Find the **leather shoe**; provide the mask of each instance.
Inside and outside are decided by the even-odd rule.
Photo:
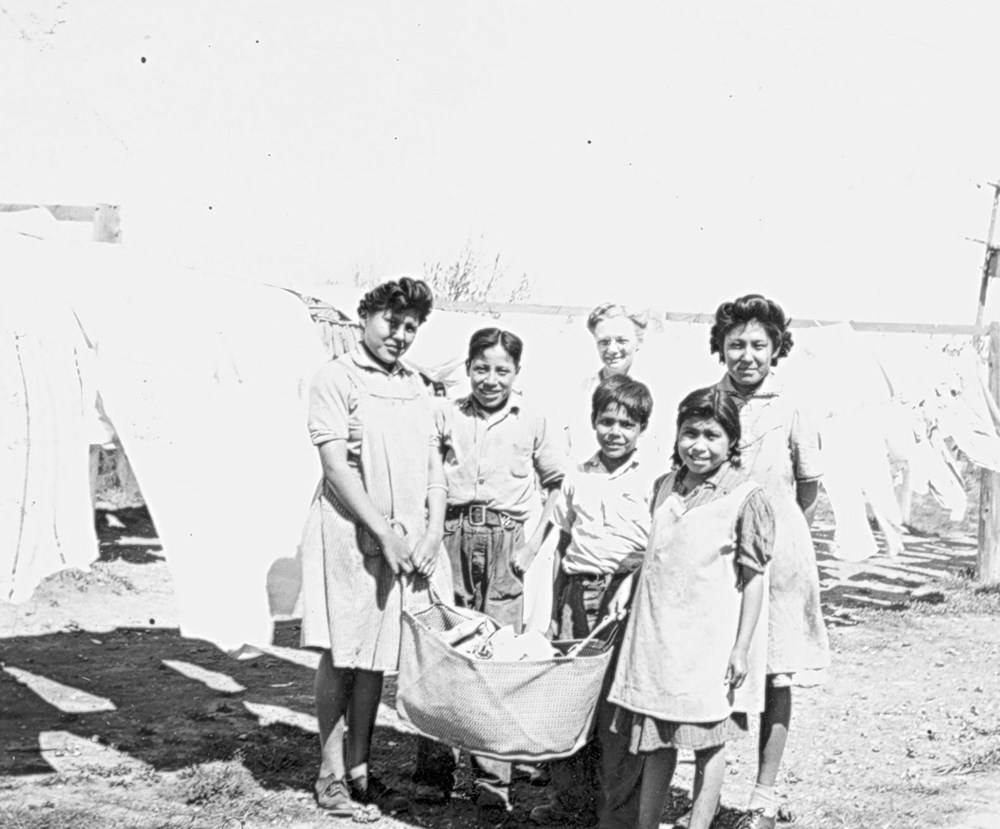
[[[345,817],[353,816],[358,805],[351,797],[344,780],[336,778],[331,775],[317,780],[315,787],[315,795],[317,803],[320,807],[334,816]]]
[[[689,829],[692,809],[689,809],[683,814],[673,823],[674,829]],[[713,823],[718,817],[722,809],[721,802],[716,805],[715,812],[713,816]]]
[[[409,810],[409,800],[402,794],[389,788],[377,778],[371,775],[362,775],[355,778],[347,778],[347,785],[351,796],[354,801],[363,805],[374,804],[382,811],[390,814]]]
[[[775,829],[776,823],[776,816],[771,816],[765,815],[763,809],[755,809],[744,814],[739,820],[736,825],[736,829]]]

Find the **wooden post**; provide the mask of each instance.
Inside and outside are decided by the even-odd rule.
[[[981,473],[981,485],[976,580],[981,583],[989,583],[1000,581],[1000,474],[984,468]],[[1000,323],[994,322],[989,326],[988,341],[988,378],[989,392],[994,400],[1000,400]]]
[[[93,241],[117,243],[121,242],[121,235],[119,206],[101,203],[94,208],[93,215]]]
[[[996,250],[993,246],[993,239],[996,222],[998,207],[1000,200],[1000,183],[990,183],[994,191],[994,196],[987,237],[985,243],[985,252],[981,275],[981,282],[976,320],[976,327],[983,325],[984,315],[990,278],[994,275]]]

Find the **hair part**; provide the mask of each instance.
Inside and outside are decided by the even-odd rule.
[[[730,440],[730,447],[728,459],[734,466],[739,466],[740,460],[739,444],[741,439],[741,427],[738,407],[731,395],[714,386],[697,390],[687,395],[679,404],[676,422],[678,436],[684,423],[690,419],[704,420],[711,419],[717,422]],[[675,438],[672,456],[674,467],[680,467],[682,463],[677,446],[677,438]]]
[[[643,314],[630,312],[622,305],[613,303],[604,303],[595,307],[588,316],[586,324],[589,332],[593,334],[598,324],[605,319],[620,317],[627,317],[635,326],[638,339],[642,338],[648,323],[647,317]]]
[[[725,362],[725,338],[733,330],[755,320],[765,329],[773,347],[771,366],[776,366],[779,360],[787,356],[793,345],[793,337],[788,329],[791,321],[779,304],[759,294],[748,294],[730,302],[724,302],[718,307],[710,334],[710,353],[718,353],[720,362]]]
[[[523,342],[520,337],[512,332],[495,327],[491,327],[478,330],[470,337],[466,367],[467,371],[473,361],[488,349],[498,346],[502,347],[510,357],[517,369],[519,369],[523,350]]]
[[[411,311],[415,313],[420,323],[425,322],[433,307],[433,294],[427,283],[421,280],[403,276],[397,280],[388,280],[369,291],[361,298],[358,308],[358,316],[363,319],[388,310],[393,313]]]
[[[610,406],[620,407],[625,410],[629,417],[637,422],[643,431],[647,428],[653,405],[651,393],[646,385],[625,375],[615,375],[600,382],[592,395],[592,405],[591,422],[594,427],[599,416]]]

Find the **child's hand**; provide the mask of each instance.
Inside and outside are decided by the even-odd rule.
[[[517,577],[522,579],[534,560],[538,553],[538,549],[529,544],[527,544],[515,549],[511,556],[511,569]]]
[[[440,546],[440,538],[431,533],[425,533],[419,540],[410,556],[415,573],[428,578],[435,572]]]
[[[607,614],[616,618],[621,619],[626,615],[630,598],[630,590],[619,588],[608,604],[607,609]]]
[[[745,651],[739,648],[734,648],[731,653],[729,660],[725,679],[725,683],[729,685],[733,688],[739,688],[743,683],[747,675],[748,669],[747,655]]]
[[[633,571],[620,583],[614,595],[608,604],[607,613],[619,619],[624,618],[627,613],[632,594],[632,585],[637,571]]]
[[[412,572],[413,566],[407,542],[391,530],[384,538],[379,539],[382,554],[395,576]]]

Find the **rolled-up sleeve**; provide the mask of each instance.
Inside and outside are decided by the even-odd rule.
[[[798,408],[793,415],[789,437],[790,448],[793,462],[794,476],[797,481],[807,481],[821,478],[823,474],[819,431],[812,416],[806,411]]]
[[[763,573],[772,556],[775,523],[772,508],[763,490],[758,488],[749,495],[741,507],[736,526],[736,564]]]
[[[534,443],[534,467],[539,479],[541,486],[548,489],[560,484],[571,467],[567,437],[564,429],[552,427],[544,416],[539,416],[536,421]]]
[[[438,451],[443,457],[451,441],[451,418],[452,404],[446,398],[434,397],[431,401],[433,420],[431,439],[431,449]]]
[[[349,424],[352,413],[357,409],[358,400],[353,385],[343,368],[334,361],[327,364],[316,373],[311,382],[309,391],[308,428],[312,443],[318,446],[332,440],[348,440],[350,436]]]

